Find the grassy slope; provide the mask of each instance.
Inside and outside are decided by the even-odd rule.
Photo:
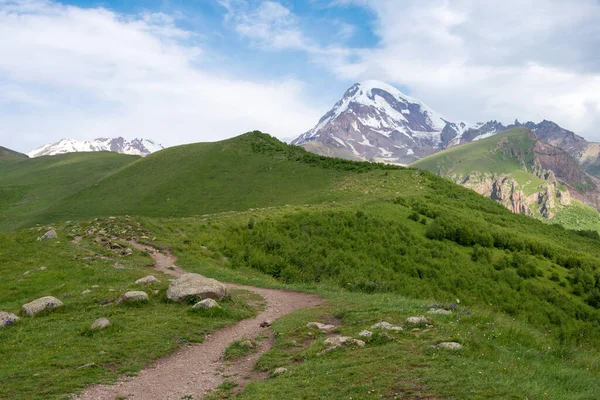
[[[170,148],[151,155],[106,178],[96,185],[76,194],[52,208],[47,214],[49,219],[65,219],[86,218],[93,215],[102,215],[185,216],[277,205],[315,203],[334,200],[340,198],[331,189],[347,174],[333,169],[314,168],[304,163],[290,162],[282,155],[272,155],[253,151],[251,147],[258,140],[251,133],[236,138],[214,143],[201,143]]]
[[[27,156],[26,155],[9,149],[4,147],[0,146],[0,160],[11,159],[16,159],[27,158]]]
[[[126,184],[132,186],[139,214],[164,216],[142,219],[157,244],[172,247],[183,267],[218,279],[250,284],[317,291],[330,299],[326,308],[294,314],[274,325],[279,334],[273,351],[262,357],[259,367],[271,371],[282,364],[292,369],[291,375],[249,386],[240,398],[279,398],[292,392],[296,398],[408,398],[432,396],[447,398],[598,398],[600,394],[597,345],[600,337],[600,282],[598,241],[509,212],[494,202],[429,173],[403,169],[368,169],[361,164],[319,159],[276,144],[259,135],[247,135],[206,150],[206,145],[176,148],[173,155],[179,162],[153,157],[135,163],[69,200],[69,207],[76,207],[75,198],[89,202],[69,215],[90,218],[106,209],[108,214],[137,213],[117,203],[121,198],[128,207]],[[435,329],[421,335],[408,332],[397,334],[398,343],[380,338],[361,350],[345,349],[317,357],[324,346],[320,340],[311,340],[304,326],[311,319],[338,317],[343,321],[342,333],[354,335],[380,318],[397,324],[410,315],[422,314],[429,303],[453,303],[460,298],[459,313],[449,317],[434,317]],[[52,249],[47,243],[21,238],[18,233],[5,236],[10,258],[0,259],[0,267],[6,271],[24,265],[5,282],[11,295],[0,299],[0,308],[14,312],[30,296],[21,271],[42,262],[41,256]],[[73,271],[71,310],[94,310],[93,305],[77,294],[90,283],[75,270],[87,274],[69,244],[62,241],[63,251],[45,255]],[[213,215],[185,218],[166,218],[179,209],[152,199],[152,192],[179,190],[169,197],[182,207],[199,196],[204,201],[184,210],[190,213],[230,211]],[[100,368],[93,375],[67,376],[58,384],[70,390],[85,382],[112,378],[111,372]],[[134,187],[137,178],[129,170],[144,165],[159,184],[148,189]],[[36,393],[45,380],[27,375],[12,394]],[[466,346],[462,353],[443,353],[430,346],[444,340],[456,340]],[[36,290],[62,295],[64,276],[41,283]],[[257,179],[250,174],[258,174],[265,182],[252,182],[264,190],[274,189],[281,199],[264,192],[248,193],[243,181]],[[54,347],[34,362],[71,357],[69,349]],[[25,363],[3,372],[15,379],[32,368]],[[14,329],[29,326],[25,324],[1,332],[3,342],[15,341]],[[181,171],[174,187],[168,186],[165,176]],[[116,289],[120,291],[131,285],[132,276],[120,280]],[[83,316],[75,326],[81,333],[92,316]],[[125,219],[110,220],[126,229],[132,222]],[[1,356],[11,358],[25,349],[18,347]],[[33,245],[18,252],[10,243]],[[116,279],[107,262],[105,279]],[[73,235],[88,228],[62,228]],[[44,348],[39,341],[28,344],[30,349]],[[137,180],[150,184],[152,180],[138,175]],[[156,298],[151,306],[164,306]],[[163,340],[177,335],[168,331]],[[220,204],[205,203],[220,198]],[[183,319],[181,329],[191,321]],[[143,313],[131,318],[147,318]],[[61,361],[51,365],[61,369]],[[145,343],[131,350],[144,349]],[[195,156],[206,155],[203,162]]]
[[[0,231],[30,225],[41,222],[40,216],[52,205],[77,192],[96,183],[101,179],[128,164],[138,159],[139,157],[106,152],[96,153],[76,153],[30,159],[14,158],[0,159]]]

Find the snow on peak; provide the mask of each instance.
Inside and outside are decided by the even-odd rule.
[[[121,137],[116,138],[99,138],[87,141],[78,141],[71,139],[62,139],[55,143],[46,144],[26,154],[32,158],[49,155],[53,155],[77,152],[86,152],[109,151],[125,154],[145,156],[165,148],[151,140],[140,138],[129,141]]]

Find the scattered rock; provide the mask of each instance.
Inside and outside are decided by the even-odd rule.
[[[335,336],[325,339],[324,343],[330,345],[334,347],[338,347],[342,345],[350,344],[355,344],[359,346],[359,347],[363,347],[365,346],[365,342],[361,340],[355,339],[351,337],[343,336]]]
[[[456,342],[442,342],[437,345],[438,348],[453,350],[457,350],[462,348],[463,346],[460,344]]]
[[[32,316],[48,308],[55,308],[63,306],[62,302],[56,298],[52,296],[45,296],[47,297],[40,298],[33,301],[22,306],[22,313],[28,316]]]
[[[260,325],[260,327],[265,328],[272,326],[272,321],[270,320],[267,320],[263,321]]]
[[[91,290],[87,289],[85,290],[84,290],[80,293],[83,295],[91,293]]]
[[[50,229],[40,238],[43,239],[56,239],[59,237],[54,229]]]
[[[124,269],[125,267],[121,264],[119,262],[115,262],[114,267],[116,269]]]
[[[414,317],[409,317],[405,322],[405,324],[427,324],[428,322],[428,320],[423,316],[412,316]]]
[[[360,338],[361,337],[370,338],[373,334],[372,332],[367,330],[364,330],[359,333]]]
[[[120,302],[136,302],[149,301],[149,297],[147,293],[142,291],[129,291],[122,295]]]
[[[135,281],[136,284],[143,284],[158,283],[161,281],[152,275],[148,275],[148,276],[141,278]]]
[[[21,319],[14,314],[8,312],[0,311],[0,328],[9,326],[14,324],[20,320]]]
[[[273,376],[277,376],[285,374],[289,372],[289,371],[287,368],[283,367],[279,367],[274,370],[272,374]]]
[[[395,331],[402,331],[404,327],[393,325],[385,321],[382,321],[371,326],[371,329],[390,330]]]
[[[106,318],[100,318],[96,320],[95,320],[90,327],[91,331],[101,330],[111,326],[111,322]]]
[[[210,298],[219,300],[230,295],[226,286],[217,280],[205,277],[199,274],[189,273],[178,278],[171,282],[167,291],[167,296],[170,300],[181,302],[191,297],[202,298],[200,299]]]
[[[427,313],[429,314],[433,314],[448,315],[453,313],[451,312],[453,311],[444,309],[436,308],[430,308]]]
[[[192,308],[195,309],[204,309],[221,308],[221,307],[215,300],[211,298],[207,298],[195,304]]]
[[[326,332],[328,332],[336,329],[336,326],[332,325],[324,324],[317,322],[310,322],[305,325],[309,328],[313,328]]]
[[[129,256],[133,254],[133,250],[130,248],[126,248],[120,253],[124,256]]]

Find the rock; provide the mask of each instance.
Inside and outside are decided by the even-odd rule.
[[[56,239],[59,237],[54,229],[50,229],[40,238],[45,239]]]
[[[32,316],[48,308],[55,308],[63,306],[62,302],[56,298],[52,296],[45,296],[47,297],[40,298],[33,301],[22,306],[22,313],[28,316]]]
[[[87,289],[85,290],[84,290],[80,293],[83,295],[91,293],[91,290]]]
[[[270,320],[267,320],[263,321],[260,325],[260,327],[265,328],[272,326],[272,321]]]
[[[395,326],[385,321],[382,321],[371,326],[371,329],[390,330],[396,331],[400,331],[404,329],[400,326]]]
[[[285,374],[289,372],[289,371],[287,368],[283,367],[279,367],[274,370],[272,374],[273,376],[277,376]]]
[[[124,256],[129,256],[133,254],[133,250],[130,248],[126,248],[120,253]]]
[[[364,330],[359,333],[360,338],[361,337],[370,338],[373,334],[372,332],[367,330]]]
[[[221,307],[214,299],[208,298],[207,298],[195,304],[192,308],[195,309],[204,309],[221,308]]]
[[[336,329],[336,326],[332,325],[324,324],[317,322],[310,322],[305,325],[309,328],[313,328],[326,332],[328,332]]]
[[[95,320],[89,328],[93,331],[97,330],[101,330],[111,326],[111,322],[106,318],[100,318],[96,320]]]
[[[30,271],[26,271],[22,274],[25,276],[30,274],[32,272]]]
[[[240,341],[240,345],[244,347],[253,348],[255,347],[254,343],[252,343],[252,341],[248,339],[245,340],[241,342]]]
[[[416,316],[412,317],[409,317],[405,322],[405,324],[427,324],[428,322],[428,320],[423,316]]]
[[[94,289],[99,288],[99,285],[93,285],[90,287]]]
[[[149,301],[149,297],[147,293],[142,291],[129,291],[124,294],[121,298],[120,302],[136,302]]]
[[[0,328],[10,326],[14,324],[20,320],[21,319],[14,314],[8,312],[0,311]]]
[[[343,336],[334,336],[327,339],[325,339],[324,343],[330,345],[335,348],[336,347],[338,347],[342,345],[350,344],[355,344],[359,346],[359,347],[363,347],[365,346],[365,342],[364,341],[355,339],[351,337]]]
[[[225,285],[215,279],[207,278],[199,274],[192,273],[188,273],[176,279],[170,283],[167,292],[167,297],[172,300],[180,302],[190,298],[198,298],[202,299],[209,298],[219,300],[229,295],[229,291]]]
[[[41,271],[45,271],[47,268],[48,267],[42,266],[38,269]]]
[[[438,348],[453,350],[457,350],[462,348],[463,346],[460,344],[456,342],[442,342],[437,345]]]
[[[148,276],[141,278],[135,281],[136,284],[143,284],[158,283],[161,281],[152,275],[148,275]]]
[[[452,314],[452,311],[438,308],[430,308],[427,313],[429,314],[433,314],[448,315]]]

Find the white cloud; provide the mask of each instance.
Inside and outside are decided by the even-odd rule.
[[[370,8],[377,17],[376,32],[381,39],[377,48],[357,50],[353,52],[358,61],[337,63],[331,66],[340,78],[356,80],[375,78],[385,80],[408,87],[412,95],[426,102],[449,118],[473,120],[499,119],[510,123],[514,118],[535,120],[550,119],[591,139],[600,140],[600,62],[596,56],[600,45],[600,3],[594,0],[579,0],[566,2],[561,0],[458,0],[406,1],[386,0],[342,0],[336,4],[355,3]]]
[[[172,17],[164,14],[124,15],[102,8],[85,9],[42,0],[16,1],[0,0],[0,37],[12,39],[0,41],[0,135],[2,145],[26,151],[42,144],[62,138],[87,139],[102,136],[148,137],[168,145],[199,141],[210,141],[233,136],[254,129],[259,129],[281,136],[292,136],[309,128],[319,116],[304,97],[304,83],[291,79],[278,79],[255,82],[196,67],[206,54],[195,39],[197,34],[178,28]]]

